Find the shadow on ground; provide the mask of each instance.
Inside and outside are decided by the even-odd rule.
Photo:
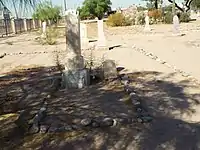
[[[166,80],[170,78],[175,74],[171,74],[162,79],[156,80],[156,77],[163,73],[157,72],[135,72],[127,75],[131,80],[131,84],[134,91],[140,96],[142,104],[154,117],[153,122],[144,124],[136,123],[129,125],[123,125],[110,128],[98,129],[89,129],[77,131],[59,133],[27,135],[20,132],[13,122],[16,120],[18,112],[22,110],[27,110],[27,117],[32,118],[42,105],[44,98],[50,94],[51,96],[48,100],[48,115],[43,124],[58,127],[63,125],[79,123],[80,119],[89,117],[93,118],[98,117],[133,117],[135,113],[132,106],[124,103],[121,99],[127,96],[124,91],[122,86],[117,80],[109,83],[104,82],[79,90],[60,90],[50,86],[52,83],[52,76],[59,74],[55,67],[38,67],[14,71],[0,77],[0,90],[1,94],[0,101],[0,147],[4,149],[43,149],[52,150],[62,149],[79,150],[83,149],[100,150],[106,150],[108,149],[117,150],[195,150],[200,149],[199,142],[200,127],[198,123],[189,123],[182,120],[181,117],[183,114],[190,115],[194,115],[195,111],[192,107],[199,104],[199,93],[194,93],[190,94],[184,91],[188,88],[198,88],[193,85],[187,80],[176,83]]]

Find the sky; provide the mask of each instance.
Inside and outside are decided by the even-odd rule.
[[[133,4],[140,5],[138,4],[145,6],[146,2],[143,0],[111,0],[112,4],[112,8],[118,8],[120,7],[125,8]],[[75,9],[79,6],[81,6],[81,5],[84,0],[66,0],[67,2],[67,7],[70,9]],[[64,0],[48,0],[53,2],[53,4],[58,5],[64,8]],[[30,17],[32,16],[31,14],[33,13],[29,12],[23,12],[23,15],[22,16],[20,15],[22,17]],[[12,5],[8,7],[11,11],[14,16],[15,12],[14,14],[14,8],[12,8]],[[174,0],[178,3],[184,2],[183,1],[183,0]],[[169,0],[163,0],[164,2],[164,4],[169,4],[168,1]]]
[[[142,0],[111,0],[112,4],[113,9],[114,8],[123,7],[127,7],[133,4],[140,5],[138,4],[145,5],[145,2]],[[85,0],[67,0],[67,2],[68,8],[72,8],[72,9],[76,8],[81,5],[81,3]],[[63,1],[65,0],[52,0],[53,3],[57,5],[63,5],[64,3]],[[182,0],[176,0],[176,2],[180,3],[184,1]],[[164,0],[164,3],[167,3],[167,0]]]

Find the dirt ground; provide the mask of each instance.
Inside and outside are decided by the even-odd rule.
[[[135,112],[130,104],[123,101],[127,96],[124,92],[123,87],[119,84],[107,83],[99,83],[80,90],[62,90],[56,91],[50,87],[50,83],[48,78],[54,76],[57,72],[54,50],[65,51],[65,40],[63,31],[58,40],[58,44],[50,46],[41,45],[34,39],[39,35],[35,33],[30,33],[6,39],[0,39],[0,52],[10,54],[0,59],[1,74],[0,79],[1,105],[0,128],[0,148],[5,149],[45,149],[86,150],[86,149],[97,150],[196,150],[200,149],[200,128],[199,124],[200,118],[199,98],[200,86],[192,81],[162,64],[134,50],[132,46],[142,48],[154,54],[160,58],[182,70],[191,74],[198,79],[200,73],[197,67],[200,60],[198,58],[200,41],[199,37],[200,25],[199,21],[186,24],[181,24],[181,31],[187,35],[180,37],[172,36],[172,25],[153,25],[151,33],[144,33],[142,26],[110,28],[105,26],[105,33],[109,50],[93,50],[92,54],[97,64],[103,59],[114,59],[117,65],[124,68],[120,73],[127,74],[131,80],[131,85],[134,90],[140,97],[145,107],[154,118],[152,122],[143,124],[139,123],[130,124],[103,129],[90,129],[60,133],[37,134],[33,135],[25,135],[18,131],[14,122],[16,119],[20,110],[28,110],[30,118],[40,109],[44,96],[54,92],[53,96],[48,101],[48,118],[46,122],[52,124],[56,127],[64,124],[68,124],[78,122],[83,118],[98,116],[121,117],[119,116],[133,117]],[[88,35],[91,40],[97,39],[97,31],[96,24],[88,24]],[[91,54],[91,50],[83,50],[82,53],[87,59]],[[61,63],[64,57],[61,52]]]

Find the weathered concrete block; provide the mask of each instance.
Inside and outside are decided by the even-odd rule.
[[[117,76],[117,71],[115,62],[112,60],[107,60],[103,62],[103,68],[104,78],[107,79],[112,78],[116,78]]]
[[[63,84],[65,87],[66,88],[82,88],[89,85],[90,84],[90,80],[89,71],[88,69],[81,69],[77,70],[67,70],[63,71]]]

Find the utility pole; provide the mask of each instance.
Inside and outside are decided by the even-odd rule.
[[[66,13],[67,10],[67,0],[64,0],[64,9]]]
[[[175,15],[175,0],[173,0],[172,13],[174,17]]]

